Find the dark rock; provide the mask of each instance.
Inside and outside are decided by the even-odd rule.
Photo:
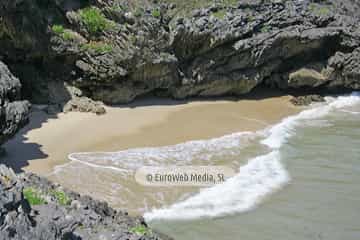
[[[82,95],[109,104],[127,103],[142,95],[160,92],[164,95],[176,98],[184,98],[195,96],[239,95],[247,93],[260,84],[286,89],[319,88],[323,90],[331,90],[335,88],[360,89],[357,70],[360,42],[359,16],[356,12],[360,6],[358,2],[352,0],[318,1],[300,0],[276,1],[252,1],[242,0],[235,4],[216,3],[216,5],[204,4],[204,8],[197,9],[191,14],[177,18],[176,12],[185,12],[178,6],[173,10],[174,6],[145,0],[133,2],[122,1],[120,6],[117,1],[95,1],[91,2],[107,20],[110,26],[90,34],[81,18],[78,10],[90,5],[87,1],[54,1],[45,6],[36,1],[25,1],[15,2],[6,0],[1,3],[0,13],[4,27],[0,35],[0,42],[4,48],[0,49],[0,54],[9,61],[24,83],[24,91],[31,100],[42,101],[47,104],[59,104],[62,98],[54,97],[54,85],[65,82],[82,90]],[[66,36],[53,32],[52,26],[56,24],[61,24],[66,31]],[[71,95],[65,87],[63,96]],[[324,66],[319,69],[314,66]]]
[[[327,70],[328,78],[330,79],[329,88],[343,87],[343,88],[359,90],[360,88],[360,47],[351,52],[346,54],[341,52],[337,52],[329,61],[329,65]]]
[[[51,115],[55,115],[59,113],[60,111],[61,113],[61,107],[57,104],[51,104],[53,105],[48,105],[44,110],[47,114]]]
[[[20,89],[21,85],[19,79],[13,76],[5,64],[0,61],[0,145],[16,133],[19,128],[24,125],[28,121],[30,106],[29,102],[20,100]]]
[[[1,162],[1,158],[5,156],[6,154],[6,150],[2,147],[0,147],[0,164]]]
[[[324,97],[323,97],[319,95],[313,94],[314,95],[310,95],[294,97],[289,101],[296,106],[307,106],[313,103],[314,102],[323,102],[325,101]]]
[[[165,236],[160,235],[153,231],[149,230],[147,234],[140,236],[130,231],[131,228],[141,225],[147,227],[143,220],[144,219],[131,217],[123,212],[112,209],[106,203],[94,200],[94,199],[74,193],[33,174],[23,174],[19,176],[3,165],[0,165],[0,240],[16,239],[20,240],[31,239],[45,240],[82,239],[96,240],[101,239],[136,239],[153,240],[170,239]],[[37,192],[42,197],[48,200],[45,204],[30,206],[28,202],[24,197],[22,193],[24,188],[30,188]],[[61,192],[65,194],[69,199],[69,205],[60,203],[56,198],[50,196],[54,191]]]

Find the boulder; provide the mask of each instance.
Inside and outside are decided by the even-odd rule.
[[[317,87],[325,83],[326,83],[327,79],[320,73],[314,70],[310,69],[303,68],[299,70],[290,74],[289,76],[288,85],[290,87],[296,88],[303,87]]]
[[[16,133],[19,128],[23,126],[28,121],[29,115],[30,105],[28,101],[20,101],[20,91],[21,85],[19,79],[12,74],[4,63],[0,61],[0,145]]]
[[[90,112],[94,113],[98,115],[106,114],[106,110],[102,102],[90,100],[92,99],[85,97],[75,97],[65,104],[63,111],[66,113],[71,111],[84,112]]]

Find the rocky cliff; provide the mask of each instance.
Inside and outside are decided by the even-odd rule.
[[[154,240],[169,239],[149,229],[143,219],[131,217],[125,212],[113,210],[106,203],[97,201],[89,197],[74,193],[35,175],[25,173],[17,175],[10,169],[0,164],[0,240],[16,239],[21,240],[30,239],[43,240],[60,239],[64,240],[77,239],[133,239]],[[30,109],[30,102],[22,101],[20,93],[21,85],[19,79],[12,74],[4,63],[0,62],[0,145],[14,135],[28,121]]]
[[[21,240],[29,239],[44,240],[53,240],[58,239],[67,240],[94,239],[94,240],[105,239],[154,240],[169,239],[149,229],[143,219],[130,217],[126,212],[116,211],[110,208],[106,203],[97,201],[85,196],[81,196],[51,183],[44,179],[31,174],[25,174],[17,175],[11,170],[0,164],[0,240],[16,239]]]
[[[360,4],[354,0],[340,1],[280,0],[196,1],[185,4],[181,1],[111,0],[106,1],[66,0],[27,0],[17,1],[5,0],[1,3],[0,42],[2,46],[0,53],[6,62],[22,81],[24,88],[24,96],[36,103],[67,102],[73,94],[66,86],[76,86],[79,90],[78,95],[85,96],[111,104],[126,103],[146,93],[177,98],[197,96],[241,95],[258,86],[295,90],[311,89],[322,90],[359,89],[359,56],[360,36],[358,11]]]
[[[20,82],[18,78],[14,77],[5,64],[0,61],[0,145],[14,134],[15,134],[18,129],[28,121],[28,117],[30,105],[28,101],[21,101],[20,90],[21,86]]]

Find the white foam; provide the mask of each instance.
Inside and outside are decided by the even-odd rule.
[[[145,213],[144,217],[148,221],[159,219],[175,219],[179,220],[200,218],[205,217],[213,217],[242,212],[250,210],[260,203],[263,198],[284,186],[290,179],[289,175],[281,163],[280,147],[286,142],[289,137],[293,136],[296,127],[306,121],[323,117],[332,111],[357,104],[360,104],[360,95],[354,92],[351,96],[332,98],[326,98],[326,103],[315,106],[310,109],[303,111],[297,115],[286,118],[284,120],[270,128],[265,130],[268,136],[261,142],[269,147],[272,151],[271,153],[252,159],[244,166],[240,168],[239,174],[228,180],[224,183],[210,188],[204,189],[197,194],[181,202],[174,204],[168,208],[154,209],[151,212]]]
[[[345,109],[341,111],[347,113],[354,115],[359,115],[360,113],[360,112],[356,111],[354,111],[346,110]]]
[[[288,137],[292,136],[295,127],[302,122],[299,120],[314,119],[326,115],[332,108],[339,108],[352,105],[360,100],[359,94],[355,93],[347,97],[327,98],[328,105],[320,106],[304,111],[297,115],[286,118],[280,123],[268,129],[256,133],[250,132],[244,132],[236,133],[213,139],[192,141],[170,146],[146,148],[139,148],[131,149],[115,152],[82,152],[69,154],[68,158],[73,162],[81,163],[96,168],[100,168],[123,172],[136,169],[143,166],[162,166],[168,164],[179,164],[183,165],[187,164],[195,159],[199,161],[208,161],[215,157],[216,158],[223,156],[236,155],[240,153],[241,148],[246,146],[249,142],[260,136],[269,135],[262,143],[274,149],[278,149]],[[66,165],[56,167],[57,172]]]
[[[330,97],[326,98],[326,104],[321,104],[320,106],[316,106],[310,109],[303,111],[297,115],[288,117],[284,119],[278,124],[272,127],[268,130],[270,134],[267,138],[262,141],[262,143],[273,149],[279,149],[285,141],[294,134],[296,126],[300,125],[304,121],[317,119],[325,116],[332,111],[346,107],[352,106],[356,104],[360,104],[360,96],[357,92],[347,96],[342,96],[335,98]]]
[[[199,161],[210,161],[212,158],[226,155],[226,156],[239,154],[241,148],[247,145],[250,141],[259,136],[252,132],[240,132],[213,139],[192,141],[170,146],[146,148],[139,148],[131,149],[115,152],[82,152],[69,154],[68,158],[73,162],[81,163],[94,168],[99,168],[122,172],[131,172],[143,166],[162,166],[167,164],[176,165],[185,165],[191,163],[195,159]],[[66,168],[67,164],[58,167],[54,170],[58,172],[63,168]]]
[[[280,163],[280,155],[278,151],[274,151],[270,153],[250,160],[248,164],[240,168],[240,173],[234,177],[229,179],[223,184],[204,189],[198,194],[182,202],[175,204],[168,208],[154,210],[145,214],[144,217],[148,222],[155,219],[173,219],[182,220],[205,217],[213,217],[218,216],[251,210],[264,197],[275,190],[280,188],[289,181],[289,177],[286,171]]]

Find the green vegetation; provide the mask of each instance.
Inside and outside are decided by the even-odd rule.
[[[331,10],[330,9],[328,6],[320,5],[313,3],[312,2],[309,6],[309,10],[315,14],[318,15],[325,15],[329,14]]]
[[[271,27],[267,25],[268,26],[264,26],[259,30],[263,33],[270,32],[271,28]]]
[[[84,23],[87,29],[91,34],[95,34],[105,30],[109,29],[111,25],[109,21],[105,17],[99,9],[94,7],[89,7],[79,11],[79,14],[83,23]]]
[[[218,11],[213,13],[212,15],[217,18],[220,19],[224,19],[224,18],[226,15],[226,10],[220,10]]]
[[[61,35],[64,40],[72,40],[76,39],[76,36],[74,32],[73,34],[73,32],[69,30],[65,30],[63,34]]]
[[[151,13],[153,17],[158,18],[161,16],[161,13],[159,9],[153,9]]]
[[[251,15],[248,16],[248,21],[251,22],[255,21],[256,20],[255,16]]]
[[[205,0],[187,1],[181,0],[163,0],[161,1],[167,3],[171,4],[170,3],[176,4],[177,7],[175,8],[173,12],[171,12],[171,15],[182,16],[186,16],[190,15],[193,10],[198,9],[204,7],[211,6],[209,5],[213,4],[213,1]]]
[[[69,205],[71,203],[71,199],[67,196],[65,192],[58,190],[52,190],[48,193],[52,196],[55,197],[55,198],[60,205]]]
[[[330,13],[330,8],[325,6],[321,7],[318,9],[318,14],[321,15],[326,15]]]
[[[143,15],[144,11],[144,9],[140,8],[136,8],[134,11],[134,16],[137,17],[141,17]]]
[[[238,3],[238,0],[221,0],[220,2],[226,6],[233,6]]]
[[[110,45],[106,43],[102,42],[101,42],[92,41],[88,43],[83,45],[82,48],[82,50],[91,50],[93,51],[97,54],[104,54],[112,51],[113,49],[114,48]]]
[[[65,30],[63,26],[61,25],[54,25],[52,26],[52,30],[55,34],[59,35],[63,34]]]
[[[27,199],[31,206],[32,205],[38,205],[47,204],[46,199],[45,201],[45,196],[51,196],[55,198],[57,202],[61,205],[68,205],[71,203],[71,199],[66,195],[66,193],[60,190],[51,190],[47,193],[43,193],[39,190],[34,188],[28,187],[23,189],[23,194],[25,199]]]
[[[65,40],[72,40],[76,39],[76,34],[70,30],[69,29],[65,29],[62,25],[53,25],[52,27],[52,31],[57,35],[61,37]]]
[[[138,226],[131,228],[130,231],[132,233],[134,233],[138,235],[142,236],[146,234],[151,234],[151,230],[142,225],[138,225]]]
[[[173,15],[180,16],[187,16],[191,14],[193,10],[202,8],[207,7],[209,7],[215,3],[217,3],[225,7],[235,7],[238,2],[238,0],[198,0],[191,1],[177,0],[162,0],[159,2],[164,2],[169,4],[171,3],[176,4],[177,7],[174,10],[171,14]]]
[[[46,204],[46,202],[44,198],[42,196],[39,190],[38,190],[31,188],[24,188],[23,191],[24,198],[27,199],[31,206],[32,205],[39,205]]]
[[[129,38],[131,42],[131,43],[136,44],[137,40],[137,38],[135,34],[131,34],[129,37]]]
[[[109,8],[112,8],[110,9],[117,12],[121,12],[127,10],[122,7],[123,6],[117,5],[113,5]]]

